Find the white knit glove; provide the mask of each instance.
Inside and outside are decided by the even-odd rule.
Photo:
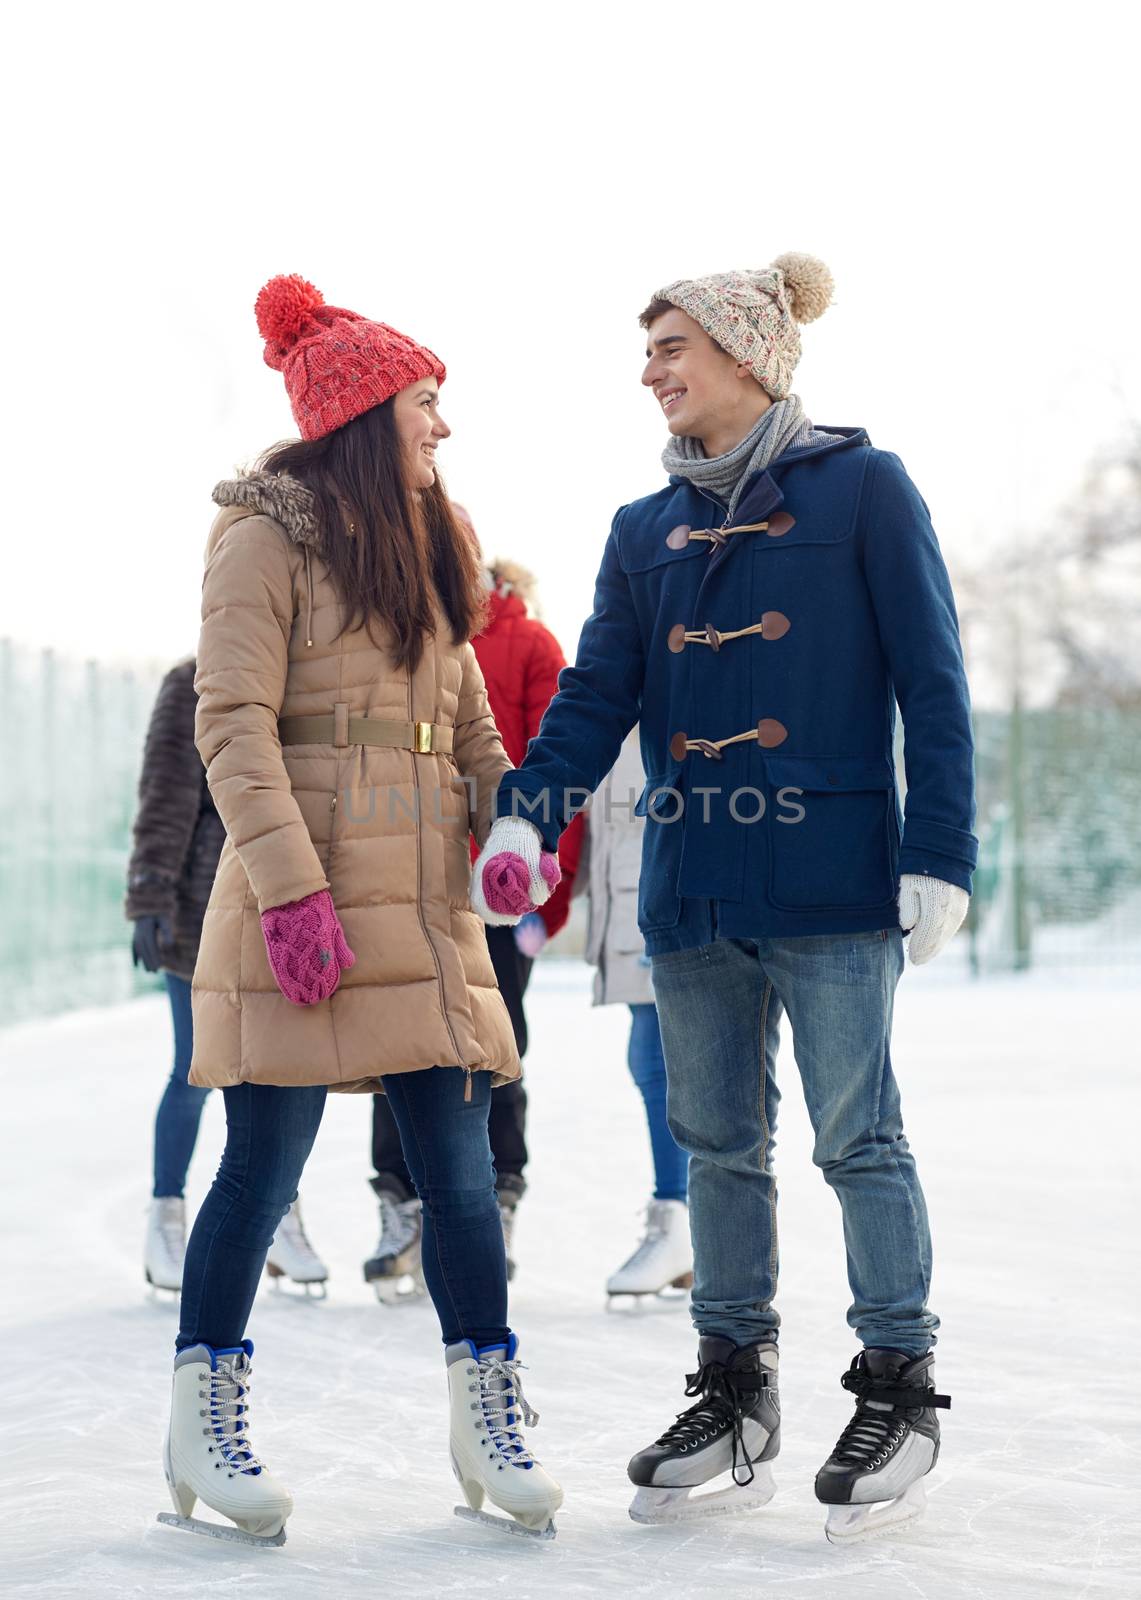
[[[542,836],[534,824],[520,818],[502,817],[493,824],[486,843],[473,866],[470,905],[487,924],[496,926],[517,924],[521,918],[545,903],[562,877],[556,854],[542,849]]]
[[[910,930],[909,953],[912,964],[924,964],[940,953],[962,924],[969,906],[969,895],[960,887],[925,874],[903,874],[900,879],[899,902],[899,923],[904,932]]]

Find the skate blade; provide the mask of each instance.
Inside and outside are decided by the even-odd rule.
[[[464,1506],[456,1506],[453,1513],[462,1519],[487,1525],[501,1532],[535,1541],[550,1541],[557,1537],[557,1529],[553,1519],[549,1519],[545,1525],[539,1528],[531,1528],[511,1518],[498,1516]]]
[[[756,1466],[754,1481],[745,1487],[735,1487],[698,1495],[693,1488],[640,1487],[629,1508],[629,1518],[642,1525],[662,1525],[718,1516],[736,1516],[764,1506],[773,1498],[777,1488],[770,1469],[766,1464]]]
[[[157,1282],[152,1276],[148,1268],[143,1269],[151,1300],[158,1300],[163,1294],[170,1294],[177,1298],[181,1296],[181,1282],[174,1284]]]
[[[670,1285],[658,1291],[608,1291],[606,1309],[610,1313],[624,1315],[652,1314],[657,1311],[668,1312],[687,1307],[690,1301],[690,1290],[679,1290]]]
[[[193,1517],[184,1517],[171,1513],[157,1513],[157,1521],[161,1524],[191,1533],[203,1535],[223,1541],[258,1547],[266,1546],[279,1547],[286,1543],[286,1534],[283,1527],[277,1534],[264,1536],[251,1534],[239,1528],[217,1524]]]
[[[825,1528],[826,1538],[833,1544],[850,1544],[882,1536],[899,1527],[920,1517],[926,1508],[926,1491],[924,1481],[920,1479],[894,1500],[853,1505],[837,1505],[829,1507]]]
[[[390,1306],[400,1305],[417,1302],[423,1299],[426,1293],[426,1287],[421,1280],[404,1274],[402,1278],[383,1278],[370,1280],[379,1303]]]
[[[286,1285],[289,1285],[289,1292],[292,1298],[323,1300],[327,1298],[327,1279],[302,1280],[290,1278],[282,1269],[267,1262],[266,1273],[270,1280],[274,1292],[280,1294],[286,1291]]]

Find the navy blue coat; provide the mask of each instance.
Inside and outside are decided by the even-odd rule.
[[[748,938],[846,933],[894,926],[899,874],[926,873],[969,890],[976,857],[972,736],[968,692],[950,583],[927,509],[896,455],[872,448],[864,430],[834,430],[834,441],[789,452],[751,480],[723,541],[689,535],[728,526],[724,504],[682,479],[618,511],[603,555],[592,614],[521,768],[502,779],[495,814],[522,815],[539,824],[548,848],[609,771],[629,730],[638,722],[647,785],[636,808],[646,818],[638,918],[650,954],[700,945],[717,936]],[[905,723],[906,816],[898,802],[892,751],[897,700]],[[741,733],[751,737],[707,754],[692,741],[723,741]],[[720,636],[761,622],[763,631],[727,641]],[[682,637],[710,627],[713,644]]]

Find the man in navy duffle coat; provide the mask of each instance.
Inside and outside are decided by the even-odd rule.
[[[695,1257],[692,1316],[701,1337],[696,1406],[630,1464],[638,1520],[693,1514],[692,1490],[733,1466],[730,1509],[769,1498],[769,1463],[778,1449],[775,1183],[770,1159],[778,1098],[774,1075],[781,1012],[788,1011],[820,1168],[840,1200],[853,1302],[847,1318],[863,1348],[845,1379],[857,1412],[816,1479],[833,1538],[855,1537],[921,1510],[922,1480],[939,1451],[931,1349],[939,1322],[927,1305],[932,1255],[925,1203],[904,1131],[889,1050],[893,1000],[908,931],[913,962],[931,959],[963,921],[976,859],[971,718],[953,596],[927,508],[896,456],[873,448],[864,429],[814,429],[789,388],[803,324],[828,306],[832,278],[814,257],[784,256],[766,270],[678,282],[657,294],[641,318],[649,343],[643,380],[661,404],[670,428],[669,486],[618,511],[601,561],[592,616],[521,768],[501,781],[493,830],[474,872],[473,905],[490,920],[506,920],[546,898],[540,859],[607,773],[636,722],[648,781],[636,809],[647,818],[639,901],[667,1060],[670,1129],[690,1157],[690,1211]],[[896,702],[904,718],[907,795],[901,816],[892,755]]]

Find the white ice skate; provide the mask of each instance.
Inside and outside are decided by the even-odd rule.
[[[175,1359],[170,1423],[164,1446],[164,1471],[177,1515],[159,1513],[158,1522],[224,1540],[256,1545],[285,1543],[284,1525],[294,1506],[290,1495],[257,1458],[249,1436],[249,1397],[253,1343],[247,1340],[238,1348],[218,1350],[202,1343],[181,1352]],[[196,1499],[232,1521],[234,1528],[192,1517]]]
[[[512,1333],[506,1346],[479,1350],[467,1339],[446,1348],[450,1401],[450,1444],[452,1467],[468,1504],[455,1507],[458,1516],[488,1524],[498,1530],[535,1539],[554,1539],[556,1532],[553,1516],[563,1501],[563,1491],[528,1450],[521,1426],[533,1427],[539,1420],[522,1393],[517,1356],[518,1341]],[[485,1497],[509,1516],[497,1517],[481,1511]]]
[[[380,1215],[380,1235],[374,1254],[364,1264],[364,1278],[373,1288],[381,1304],[396,1305],[421,1298],[426,1293],[421,1264],[422,1207],[418,1196],[402,1201],[391,1190],[375,1185]]]
[[[695,1405],[681,1414],[656,1442],[632,1458],[627,1471],[637,1490],[628,1512],[632,1520],[646,1524],[674,1523],[712,1516],[735,1515],[765,1505],[775,1493],[771,1464],[781,1447],[777,1350],[775,1344],[759,1342],[739,1348],[726,1338],[704,1335],[699,1340],[699,1370],[687,1378],[686,1395],[698,1397]]]
[[[673,1303],[684,1304],[693,1282],[693,1261],[687,1206],[683,1201],[651,1199],[646,1209],[644,1235],[633,1254],[607,1281],[608,1310],[622,1304],[640,1306],[649,1299],[658,1298]]]
[[[186,1242],[185,1219],[185,1202],[180,1196],[152,1198],[148,1219],[144,1251],[144,1269],[147,1282],[154,1288],[180,1293]]]
[[[307,1237],[302,1220],[299,1201],[294,1201],[279,1224],[267,1254],[266,1271],[277,1288],[284,1277],[305,1288],[306,1294],[325,1299],[328,1269],[316,1253]]]
[[[828,1506],[825,1534],[832,1543],[851,1543],[878,1536],[921,1516],[926,1506],[925,1478],[937,1461],[941,1434],[935,1408],[950,1408],[950,1397],[935,1393],[932,1353],[914,1359],[894,1350],[869,1348],[856,1357],[841,1380],[843,1387],[857,1397],[856,1411],[815,1481],[816,1498]]]

